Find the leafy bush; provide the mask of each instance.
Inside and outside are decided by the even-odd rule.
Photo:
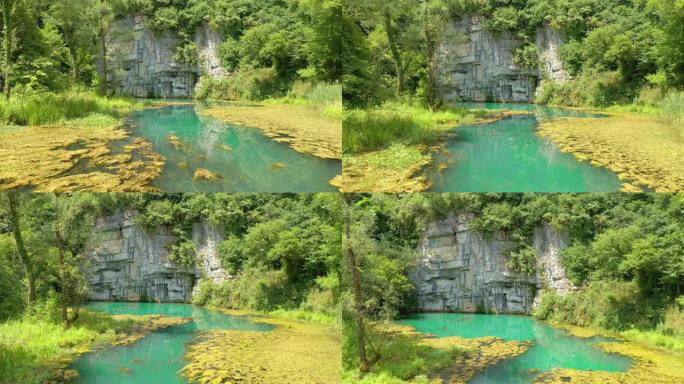
[[[588,71],[578,78],[561,84],[550,81],[545,82],[540,89],[536,101],[537,103],[542,104],[558,105],[580,107],[605,107],[621,103],[631,103],[635,94],[635,90],[633,86],[623,81],[622,76],[619,72],[608,72]]]
[[[561,296],[549,291],[542,293],[540,305],[534,309],[533,315],[538,318],[557,321],[568,324],[619,331],[635,328],[640,329],[651,329],[661,322],[663,302],[662,298],[655,296],[646,297],[640,294],[637,285],[631,282],[607,281],[595,281],[578,291]]]
[[[231,75],[224,78],[216,79],[209,77],[203,77],[198,84],[195,91],[195,98],[200,99],[223,100],[263,100],[270,97],[276,97],[283,96],[287,89],[286,83],[278,77],[276,72],[271,68],[260,68],[262,69],[241,70]]]
[[[169,258],[170,261],[178,264],[183,266],[190,267],[195,264],[196,256],[196,249],[194,243],[190,240],[184,239],[174,244],[172,244],[170,253]]]

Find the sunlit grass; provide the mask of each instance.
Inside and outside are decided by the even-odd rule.
[[[453,127],[466,120],[475,118],[473,114],[464,109],[450,109],[439,111],[430,111],[424,108],[402,104],[388,103],[381,107],[364,110],[349,110],[344,113],[343,120],[343,151],[347,154],[356,154],[386,148],[394,144],[404,144],[408,145],[427,144],[434,142],[442,130]]]
[[[0,383],[43,383],[52,372],[49,369],[51,364],[55,364],[59,359],[67,355],[78,352],[83,352],[95,343],[113,340],[117,331],[122,331],[131,325],[134,320],[115,320],[105,315],[89,312],[82,312],[77,322],[68,329],[64,329],[61,325],[54,322],[27,317],[17,320],[13,320],[0,324]]]
[[[6,124],[27,125],[40,125],[61,123],[69,120],[83,118],[93,115],[101,115],[113,117],[119,116],[120,111],[130,108],[134,103],[130,100],[117,98],[111,99],[99,96],[91,92],[69,91],[71,92],[58,93],[15,94],[7,102],[4,98],[0,99],[0,115]]]

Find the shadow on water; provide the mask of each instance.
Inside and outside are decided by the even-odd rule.
[[[239,127],[208,118],[200,118],[196,112],[197,105],[186,104],[149,109],[133,113],[128,120],[127,126],[134,136],[140,136],[152,143],[154,151],[166,158],[163,172],[152,184],[166,192],[266,192],[307,192],[336,190],[328,183],[331,179],[341,173],[341,162],[337,160],[328,160],[297,152],[285,144],[274,141],[263,134],[259,129]],[[218,176],[216,180],[196,179],[195,172],[199,169],[205,169]]]
[[[435,155],[434,167],[430,172],[430,177],[434,184],[433,190],[439,192],[608,192],[619,190],[621,183],[616,175],[607,169],[595,167],[588,163],[579,161],[571,154],[561,152],[550,140],[544,139],[536,135],[538,121],[562,117],[589,118],[600,118],[606,116],[580,111],[542,107],[529,104],[460,103],[456,107],[476,109],[505,109],[531,112],[533,114],[509,117],[489,124],[469,125],[461,126],[454,130],[454,138],[446,145],[446,151]]]
[[[542,372],[547,372],[555,368],[568,368],[581,370],[606,371],[626,371],[631,365],[631,360],[626,357],[605,352],[592,345],[598,342],[611,340],[599,337],[589,338],[580,338],[568,335],[566,331],[551,327],[528,316],[447,313],[421,314],[398,322],[412,326],[422,333],[429,333],[439,337],[457,336],[465,338],[476,338],[488,336],[498,337],[506,340],[533,341],[532,347],[521,355],[500,362],[487,368],[472,379],[469,384],[517,383],[532,383],[535,377]]]
[[[102,348],[86,354],[77,359],[69,368],[79,371],[79,376],[73,383],[103,384],[126,383],[130,384],[155,383],[188,383],[177,372],[187,364],[184,357],[188,343],[193,342],[199,334],[198,332],[224,329],[251,331],[267,331],[274,328],[270,325],[254,323],[245,317],[228,315],[187,304],[157,303],[93,303],[88,305],[88,309],[114,314],[145,315],[158,314],[177,317],[192,317],[192,321],[183,325],[166,328],[149,334],[139,341],[129,345]]]

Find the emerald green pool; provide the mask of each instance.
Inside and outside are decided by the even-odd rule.
[[[536,133],[538,122],[547,119],[559,117],[569,117],[584,118],[601,116],[578,111],[544,107],[528,104],[479,103],[461,103],[457,106],[472,109],[503,109],[528,111],[534,114],[506,118],[489,124],[469,125],[461,126],[454,130],[455,137],[449,141],[446,148],[448,153],[435,155],[434,167],[430,173],[434,191],[439,192],[614,192],[620,189],[621,183],[616,174],[607,169],[593,166],[587,162],[580,162],[571,154],[561,152],[551,141],[540,137]],[[446,169],[439,170],[439,165],[449,165]]]
[[[399,323],[414,326],[418,332],[433,334],[437,337],[457,336],[465,338],[477,338],[487,336],[495,336],[505,340],[532,341],[534,345],[523,354],[503,361],[488,368],[474,377],[469,383],[474,384],[507,383],[531,383],[539,373],[549,371],[554,368],[569,368],[581,370],[606,371],[626,371],[632,363],[629,358],[615,354],[606,353],[593,346],[594,343],[608,340],[598,337],[585,339],[568,335],[566,331],[554,328],[527,316],[449,313],[421,314],[399,321]]]
[[[73,382],[93,384],[125,384],[188,383],[178,372],[186,363],[184,359],[187,344],[193,342],[200,332],[221,329],[234,329],[248,331],[267,331],[273,328],[269,325],[253,323],[244,317],[231,316],[187,304],[157,303],[92,303],[87,306],[88,309],[114,314],[146,315],[153,314],[181,317],[192,317],[192,321],[183,325],[171,327],[149,334],[139,341],[129,345],[103,348],[81,356],[69,368],[79,371],[79,377]]]
[[[335,191],[328,181],[341,173],[341,161],[322,159],[295,151],[288,146],[270,139],[258,129],[235,126],[213,119],[198,116],[196,110],[199,106],[188,104],[140,111],[131,114],[127,125],[133,136],[142,137],[152,143],[154,151],[165,157],[163,173],[152,183],[164,192],[300,192]],[[194,172],[200,167],[222,175],[223,179],[215,181],[193,181]],[[181,148],[174,147],[169,141],[171,135],[178,137],[183,144]],[[277,162],[285,166],[274,166]]]

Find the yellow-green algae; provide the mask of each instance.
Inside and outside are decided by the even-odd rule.
[[[583,371],[570,369],[556,369],[541,375],[536,379],[534,383],[590,383],[615,384],[664,383],[676,384],[684,382],[684,354],[669,351],[665,351],[634,342],[607,342],[596,345],[606,352],[619,354],[633,358],[633,365],[628,371],[624,372]]]
[[[432,335],[419,332],[412,326],[396,324],[384,325],[384,330],[380,330],[380,325],[375,325],[374,330],[389,333],[397,333],[416,338],[418,343],[443,350],[451,350],[455,348],[461,351],[455,358],[452,364],[438,372],[427,372],[431,380],[439,377],[442,383],[457,384],[464,384],[480,372],[502,360],[515,357],[527,351],[533,344],[528,341],[505,341],[500,338],[491,336],[469,339],[455,336],[449,337],[436,338]]]
[[[115,320],[122,321],[128,320],[132,321],[131,326],[123,333],[116,334],[104,341],[110,345],[128,345],[141,339],[148,333],[161,329],[186,323],[192,320],[188,318],[171,317],[159,315],[146,315],[142,316],[126,315],[107,315],[90,312],[94,316],[110,317]],[[80,355],[91,351],[97,346],[106,347],[106,345],[96,345],[92,343],[74,346],[65,346],[65,352],[53,360],[45,362],[44,369],[50,372],[49,378],[45,384],[57,384],[67,382],[78,376],[78,371],[67,369],[68,365]]]
[[[129,136],[117,123],[97,127],[67,124],[58,126],[0,127],[0,161],[3,165],[0,169],[0,191],[33,186],[37,191],[57,191],[61,192],[82,191],[151,191],[155,190],[148,184],[160,174],[165,160],[159,155],[153,152],[151,144],[141,139],[136,139],[124,148],[122,153],[113,153],[110,147],[112,142],[125,139]],[[82,173],[78,172],[79,165],[84,163],[102,168],[100,170]],[[134,151],[141,160],[131,162]]]
[[[684,191],[684,140],[676,128],[649,116],[624,113],[610,113],[607,118],[562,118],[541,122],[538,132],[541,136],[551,139],[562,151],[572,153],[580,160],[588,161],[597,166],[604,166],[616,173],[625,182],[624,191],[640,191],[642,186],[661,192]]]
[[[324,116],[320,111],[310,107],[297,105],[275,104],[259,104],[246,106],[218,106],[199,110],[199,115],[215,118],[226,122],[249,127],[261,129],[265,135],[279,142],[286,143],[297,151],[310,154],[325,159],[340,159],[342,151],[342,124],[340,120]]]
[[[384,150],[356,156],[343,156],[343,173],[330,182],[344,192],[420,192],[429,189],[431,184],[422,171],[430,164],[432,160],[425,147],[415,146],[410,147],[397,144]]]
[[[208,181],[217,181],[223,179],[223,175],[208,170],[203,168],[198,168],[195,172],[193,177],[193,181],[201,180]]]
[[[253,319],[257,322],[275,325],[276,329],[266,332],[251,332],[232,330],[213,331],[200,336],[199,341],[191,346],[186,356],[190,363],[180,372],[191,381],[202,384],[217,383],[336,383],[341,381],[341,342],[339,333],[326,326],[312,323],[268,317],[261,317]]]

